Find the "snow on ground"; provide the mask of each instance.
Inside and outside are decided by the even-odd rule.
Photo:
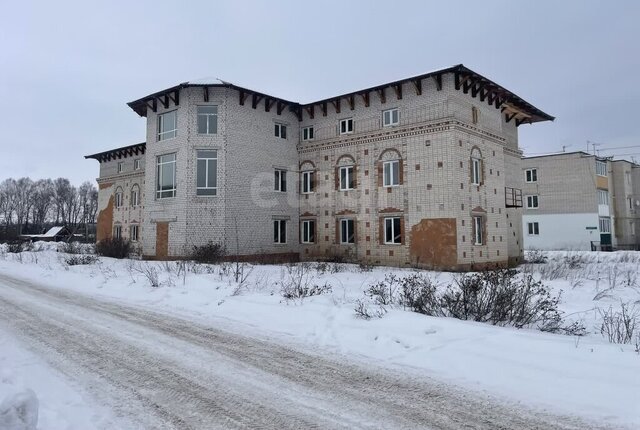
[[[288,276],[286,268],[279,266],[253,266],[245,284],[239,288],[228,265],[211,266],[186,264],[187,272],[177,273],[178,263],[145,262],[102,258],[95,264],[68,267],[64,261],[69,255],[55,252],[55,244],[41,244],[42,251],[17,254],[0,252],[0,272],[58,287],[123,301],[206,322],[244,334],[274,338],[323,351],[346,354],[361,360],[427,376],[554,413],[576,415],[618,426],[640,427],[640,356],[633,345],[610,344],[600,333],[601,313],[598,309],[619,308],[621,303],[640,302],[640,253],[625,252],[609,253],[547,252],[548,263],[522,267],[543,279],[555,293],[562,291],[561,307],[569,321],[581,321],[589,332],[583,337],[544,333],[530,329],[518,329],[445,318],[430,317],[395,308],[379,319],[364,320],[355,317],[354,306],[367,286],[392,272],[400,276],[412,270],[380,267],[365,272],[353,265],[329,265],[327,273],[312,272],[312,284],[332,286],[332,293],[293,301],[282,299],[281,284]],[[42,429],[53,399],[41,390],[49,388],[28,383],[40,400]],[[428,272],[438,284],[447,285],[455,274]],[[8,363],[16,375],[30,374],[17,358],[17,363]],[[0,357],[20,356],[20,350],[8,350],[2,347]],[[150,286],[149,279],[157,276],[160,285],[156,288]],[[68,407],[81,404],[72,400]]]

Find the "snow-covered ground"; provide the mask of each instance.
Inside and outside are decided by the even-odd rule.
[[[42,251],[17,254],[0,252],[0,273],[31,280],[53,287],[71,290],[147,307],[257,337],[266,337],[327,352],[344,354],[359,360],[433,378],[465,388],[556,414],[574,415],[614,426],[640,427],[640,358],[633,345],[610,344],[600,333],[601,310],[640,301],[640,254],[627,252],[605,253],[549,252],[547,263],[522,268],[532,271],[557,293],[562,290],[560,306],[568,321],[581,321],[589,333],[581,337],[544,333],[531,329],[519,329],[445,318],[430,317],[391,307],[383,317],[366,320],[355,317],[354,306],[367,287],[392,272],[399,276],[409,274],[412,270],[379,267],[366,272],[353,265],[330,266],[326,273],[310,272],[311,284],[332,286],[331,293],[298,300],[284,300],[280,287],[289,275],[282,266],[253,266],[245,283],[239,288],[229,266],[186,266],[189,270],[178,274],[179,263],[124,261],[103,258],[91,265],[68,266],[64,261],[68,255],[54,251],[55,244],[44,244]],[[40,410],[40,428],[91,428],[86,422],[108,419],[108,412],[95,409],[59,375],[47,370],[42,363],[0,331],[0,401],[8,394],[31,389],[37,394]],[[451,282],[455,274],[430,272],[430,276],[441,286]],[[147,277],[156,272],[161,287],[151,287]],[[81,421],[74,424],[51,425],[77,415]]]

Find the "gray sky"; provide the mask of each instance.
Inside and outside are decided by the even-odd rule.
[[[145,140],[145,123],[125,103],[184,81],[207,77],[216,77],[284,98],[304,102],[327,97],[461,63],[500,84],[558,119],[554,122],[520,126],[520,144],[527,154],[566,150],[585,150],[587,140],[603,143],[600,149],[632,146],[636,148],[603,150],[602,154],[635,154],[640,161],[640,90],[637,82],[640,68],[640,2],[630,0],[613,2],[579,1],[376,1],[187,1],[54,1],[3,2],[0,30],[0,149],[0,179],[29,175],[33,178],[67,176],[76,184],[97,177],[98,165],[95,160],[84,160],[84,155]]]

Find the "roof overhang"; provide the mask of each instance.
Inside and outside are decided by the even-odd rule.
[[[109,161],[113,159],[119,159],[124,158],[128,156],[140,155],[145,153],[146,147],[146,142],[135,144],[110,150],[94,154],[84,156],[85,159],[95,159],[101,163],[105,161]]]

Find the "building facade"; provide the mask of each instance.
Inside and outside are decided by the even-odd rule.
[[[526,249],[552,249],[575,250],[624,248],[635,249],[637,242],[635,233],[637,207],[640,207],[640,195],[638,191],[640,184],[640,171],[636,165],[624,160],[613,161],[583,152],[566,153],[524,158],[522,164],[524,214],[523,219],[523,234]]]
[[[380,264],[451,269],[517,264],[522,256],[522,189],[524,185],[517,135],[518,125],[554,119],[485,77],[461,65],[303,105],[223,82],[188,82],[128,103],[135,112],[147,119],[147,142],[143,149],[146,169],[116,173],[119,161],[134,162],[135,155],[112,151],[88,156],[100,160],[100,238],[115,233],[116,219],[123,225],[138,224],[143,256],[150,258],[185,257],[195,247],[211,242],[222,244],[229,256],[281,260],[338,258]],[[115,210],[116,189],[131,187],[134,181],[143,188],[140,212]]]

